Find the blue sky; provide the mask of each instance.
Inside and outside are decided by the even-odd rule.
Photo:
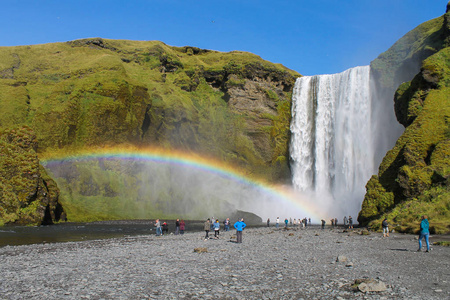
[[[289,1],[277,0],[222,0],[120,0],[8,0],[3,2],[0,16],[0,46],[28,45],[68,41],[81,38],[98,37],[113,39],[144,40],[158,40],[173,46],[190,46],[221,51],[241,50],[254,53],[269,61],[282,64],[304,75],[337,73],[356,66],[367,65],[409,31],[424,22],[444,14],[448,0],[293,0]]]

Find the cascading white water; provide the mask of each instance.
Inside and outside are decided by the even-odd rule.
[[[324,217],[337,217],[341,218],[345,215],[352,215],[355,221],[365,194],[365,185],[372,174],[376,173],[373,150],[375,142],[373,138],[371,91],[370,90],[370,66],[364,66],[350,69],[338,74],[329,75],[307,76],[298,78],[293,91],[290,154],[294,188],[310,195],[311,199],[322,208]]]

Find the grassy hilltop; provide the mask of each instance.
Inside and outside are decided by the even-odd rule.
[[[299,74],[282,66],[265,61],[253,54],[235,51],[227,53],[199,49],[194,47],[170,47],[161,42],[153,41],[144,42],[94,38],[61,43],[12,47],[0,47],[0,123],[1,135],[11,135],[11,129],[31,130],[36,140],[35,150],[38,156],[50,156],[55,152],[61,153],[106,146],[111,147],[123,145],[144,146],[154,146],[196,153],[227,162],[244,170],[251,176],[281,182],[289,180],[288,151],[291,93],[295,80]],[[9,222],[21,220],[20,214],[5,205],[0,206],[0,217]],[[7,203],[7,188],[0,194],[2,203]],[[81,191],[73,190],[71,197],[81,196]],[[101,196],[103,200],[108,199],[105,191]],[[23,204],[14,207],[22,209],[28,206]],[[69,205],[62,195],[63,206]],[[5,152],[0,160],[8,156]]]

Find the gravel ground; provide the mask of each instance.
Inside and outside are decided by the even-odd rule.
[[[391,234],[390,238],[382,238],[380,234],[360,235],[357,230],[350,232],[334,229],[309,228],[305,230],[276,230],[272,228],[252,228],[244,231],[242,244],[235,243],[235,231],[221,232],[220,239],[204,239],[204,233],[187,233],[182,236],[171,235],[162,237],[147,235],[104,240],[18,246],[8,246],[0,248],[0,299],[217,299],[450,299],[450,247],[434,246],[430,253],[416,252],[418,245],[415,235]],[[355,279],[374,278],[386,284],[386,290],[381,292],[356,292],[352,287]],[[347,262],[336,262],[338,256],[346,256]],[[208,252],[196,253],[194,248],[206,248]]]

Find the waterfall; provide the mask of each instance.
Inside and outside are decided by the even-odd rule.
[[[364,66],[350,69],[338,74],[301,77],[297,80],[293,91],[290,154],[294,188],[309,195],[311,199],[322,207],[324,217],[337,217],[341,220],[344,215],[351,215],[355,221],[365,194],[365,186],[371,175],[376,173],[376,167],[374,161],[374,152],[375,148],[373,118],[378,117],[372,115],[372,106],[370,83],[370,66]]]

